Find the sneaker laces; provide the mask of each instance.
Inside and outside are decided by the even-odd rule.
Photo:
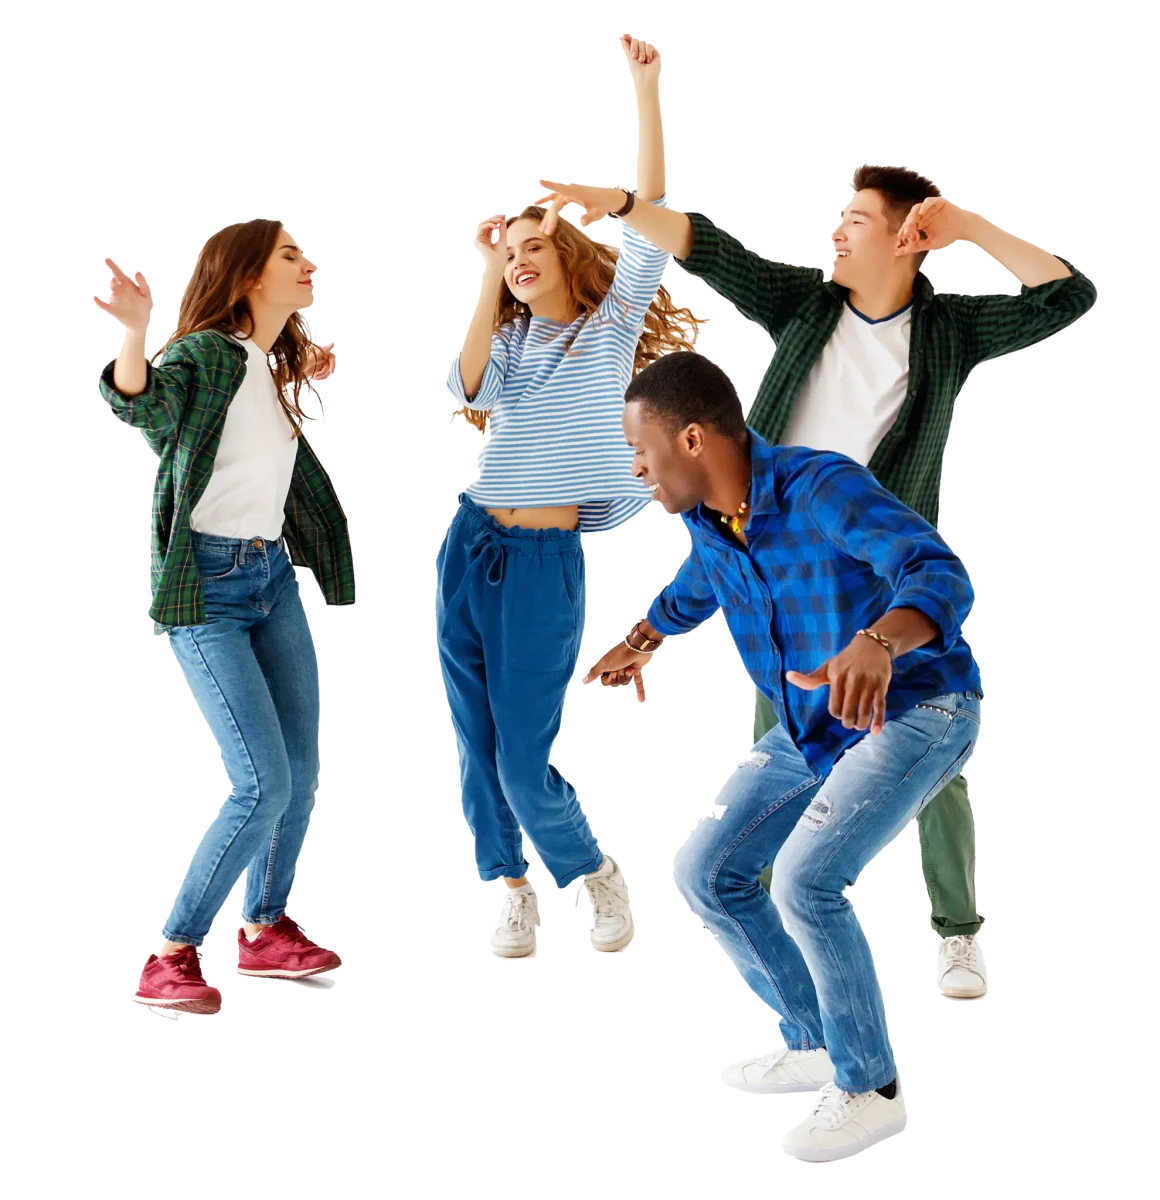
[[[961,968],[973,971],[977,971],[977,955],[973,935],[958,935],[944,940],[943,947],[946,970]]]
[[[505,898],[505,905],[501,918],[501,925],[514,932],[525,933],[532,929],[534,922],[532,915],[532,895],[525,892],[512,892]]]
[[[282,916],[269,928],[278,930],[279,936],[293,944],[309,948],[315,946],[305,935],[305,930],[294,921],[286,916]]]
[[[617,910],[617,905],[626,905],[628,901],[627,890],[616,884],[612,874],[604,875],[597,874],[584,877],[583,886],[587,889],[593,908],[595,922],[617,920],[620,916]],[[574,907],[578,905],[582,890],[578,890]]]
[[[784,1047],[753,1060],[754,1064],[765,1068],[771,1070],[783,1062],[790,1052],[790,1047]]]
[[[200,965],[201,954],[192,947],[176,954],[164,956],[171,968],[191,981],[205,982]]]
[[[848,1116],[851,1102],[857,1098],[855,1094],[845,1092],[831,1082],[824,1085],[821,1090],[818,1101],[811,1116],[828,1129],[836,1129]]]

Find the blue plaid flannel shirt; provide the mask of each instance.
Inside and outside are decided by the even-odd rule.
[[[979,671],[960,629],[974,601],[968,573],[933,527],[881,486],[867,469],[838,453],[770,445],[751,429],[752,488],[746,547],[734,540],[715,515],[698,508],[682,515],[693,541],[688,559],[649,609],[648,622],[663,636],[688,632],[721,608],[746,668],[814,772],[826,775],[843,751],[866,733],[843,725],[828,714],[829,688],[805,691],[785,682],[786,670],[808,673],[844,648],[859,629],[870,625],[894,607],[912,607],[926,614],[941,632],[932,642],[897,658],[887,696],[887,720],[941,694],[981,690]]]

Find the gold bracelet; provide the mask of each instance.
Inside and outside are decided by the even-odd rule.
[[[892,663],[896,656],[895,652],[890,641],[872,629],[865,628],[857,631],[856,636],[860,635],[869,637],[888,650]]]

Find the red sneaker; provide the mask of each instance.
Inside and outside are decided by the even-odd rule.
[[[265,928],[253,942],[247,939],[244,928],[239,930],[239,974],[280,978],[302,978],[334,969],[342,964],[338,955],[317,945],[308,939],[296,923],[284,915],[273,925]]]
[[[198,954],[194,946],[186,946],[182,951],[160,957],[151,954],[144,968],[134,1001],[142,1004],[195,1014],[216,1014],[221,1008],[221,995],[218,990],[206,984],[202,975]]]

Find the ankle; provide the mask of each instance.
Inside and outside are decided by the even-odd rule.
[[[266,929],[271,927],[270,925],[258,924],[248,922],[244,922],[244,932],[248,940],[253,940]]]
[[[158,957],[162,957],[177,954],[189,947],[190,944],[165,940],[158,954]]]
[[[512,890],[525,889],[531,890],[531,885],[526,875],[516,879],[504,877],[503,881],[507,888]]]

